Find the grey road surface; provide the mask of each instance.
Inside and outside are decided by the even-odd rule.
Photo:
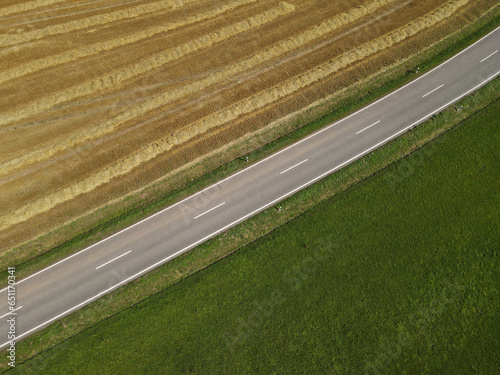
[[[7,302],[8,289],[0,290],[0,349],[9,346],[8,331],[13,326],[18,340],[44,327],[177,256],[271,206],[276,205],[285,198],[343,167],[410,129],[496,77],[500,72],[500,27],[443,64],[398,90],[357,112],[258,162],[214,185],[59,262],[17,282],[15,286],[15,311],[11,311]]]

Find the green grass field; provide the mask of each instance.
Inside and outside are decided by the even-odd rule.
[[[497,101],[427,145],[354,187],[322,203],[261,239],[143,302],[108,319],[18,366],[7,373],[79,374],[274,373],[500,374],[499,284],[500,208],[499,181],[500,105]]]

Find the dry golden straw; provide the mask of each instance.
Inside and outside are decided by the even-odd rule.
[[[176,9],[196,0],[185,0],[181,1],[175,0],[163,0],[154,3],[144,4],[134,7],[105,14],[101,14],[61,24],[53,25],[40,29],[27,32],[16,35],[6,34],[0,35],[0,46],[7,46],[19,44],[59,34],[72,32],[106,24],[126,19],[135,18],[147,14],[168,9]]]
[[[119,162],[92,175],[79,182],[48,195],[9,213],[0,219],[0,230],[26,220],[40,213],[45,212],[57,205],[91,191],[99,186],[108,182],[113,178],[128,173],[133,169],[169,150],[174,146],[185,142],[193,137],[201,134],[212,128],[219,126],[238,117],[243,114],[257,110],[281,98],[285,97],[346,67],[360,60],[390,47],[449,17],[469,1],[467,0],[452,0],[431,13],[392,32],[376,39],[325,63],[311,70],[239,102],[217,113],[210,115],[191,125],[177,131],[170,137],[160,139]]]
[[[24,12],[34,10],[41,7],[52,5],[62,2],[67,0],[35,0],[30,2],[12,5],[4,8],[0,8],[0,17],[6,16],[12,14]]]
[[[243,5],[255,2],[256,0],[239,0],[204,13],[189,17],[184,20],[165,24],[165,25],[148,28],[127,36],[93,44],[88,46],[84,46],[48,57],[27,62],[7,70],[0,72],[0,83],[46,69],[71,62],[83,58],[99,54],[99,53],[130,44],[146,39],[158,34],[167,32],[175,29],[181,27],[212,18]]]
[[[108,89],[115,89],[126,81],[144,74],[163,65],[204,48],[208,48],[214,44],[230,38],[238,34],[260,26],[294,10],[294,6],[286,3],[281,3],[278,7],[258,15],[251,17],[246,20],[221,29],[189,42],[163,52],[157,55],[139,62],[133,65],[122,68],[107,75],[83,83],[58,92],[50,96],[28,103],[22,107],[5,113],[0,116],[0,125],[4,125],[11,122],[21,120],[33,114],[41,113],[59,104],[84,96],[92,94]]]
[[[338,15],[298,35],[278,43],[261,52],[257,53],[248,59],[226,67],[214,73],[203,79],[177,89],[159,94],[135,107],[116,116],[96,127],[78,132],[57,145],[37,150],[16,159],[3,163],[0,167],[0,173],[7,173],[28,164],[38,162],[66,149],[114,131],[120,124],[153,110],[167,102],[171,102],[189,94],[203,89],[222,80],[263,63],[294,49],[298,48],[339,28],[362,17],[367,14],[394,1],[395,0],[377,0],[362,7]]]

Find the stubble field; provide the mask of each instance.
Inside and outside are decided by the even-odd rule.
[[[492,0],[357,0],[353,1],[289,0],[167,0],[93,1],[49,0],[16,1],[5,0],[0,10],[0,249],[4,252],[19,244],[149,184],[167,174],[231,142],[235,141],[348,86],[435,43],[476,19],[498,3]]]

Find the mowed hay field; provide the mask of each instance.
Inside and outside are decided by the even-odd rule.
[[[3,252],[143,187],[215,150],[272,124],[283,118],[429,46],[477,19],[497,5],[497,0],[356,0],[352,1],[288,0],[127,0],[34,0],[28,1],[4,0],[0,8],[0,245]]]

